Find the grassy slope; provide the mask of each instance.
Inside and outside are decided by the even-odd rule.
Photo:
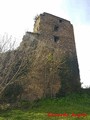
[[[53,99],[53,100],[51,99],[41,100],[33,104],[32,106],[32,108],[30,103],[25,103],[24,107],[30,107],[27,109],[16,109],[5,111],[1,113],[0,114],[0,120],[90,120],[90,96],[86,94],[84,95],[72,95],[58,99]],[[65,113],[69,114],[69,116],[69,117],[48,117],[48,113],[56,113],[60,114],[61,113]],[[71,117],[70,116],[72,113],[79,114],[85,113],[88,115],[84,117]]]

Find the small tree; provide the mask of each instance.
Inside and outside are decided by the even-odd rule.
[[[13,37],[8,35],[9,34],[6,34],[0,37],[0,53],[5,52],[9,50],[13,50],[15,45],[15,40],[13,40]]]
[[[7,39],[4,40],[4,43],[6,44],[0,44],[1,48],[0,46],[1,50],[0,57],[0,97],[4,99],[4,98],[6,99],[7,97],[7,101],[15,101],[12,99],[16,99],[15,100],[19,97],[16,97],[20,95],[18,94],[21,94],[22,90],[22,86],[18,83],[22,83],[21,82],[19,79],[19,78],[21,75],[22,73],[24,77],[25,76],[28,70],[28,66],[27,68],[28,62],[29,61],[28,58],[29,56],[27,55],[25,50],[17,50],[19,49],[13,50],[14,48],[14,43],[12,44],[10,43],[11,39],[11,37],[9,40]],[[7,52],[6,48],[9,48]],[[6,38],[5,36],[4,38]],[[6,40],[6,43],[5,41]],[[16,83],[18,84],[15,84]]]
[[[2,96],[3,101],[8,102],[16,102],[17,99],[20,99],[21,95],[23,91],[23,88],[21,84],[17,83],[12,83],[14,84],[10,84],[6,87],[5,88],[3,93]]]
[[[37,14],[34,18],[35,23],[37,19],[38,19],[39,15]]]

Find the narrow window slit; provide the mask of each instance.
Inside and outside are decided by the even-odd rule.
[[[58,31],[59,27],[60,26],[55,25],[54,27],[54,31]]]

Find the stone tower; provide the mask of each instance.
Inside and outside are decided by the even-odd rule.
[[[60,48],[62,51],[63,52],[68,52],[69,54],[74,53],[72,54],[76,54],[75,42],[74,37],[74,33],[72,23],[71,25],[70,21],[64,19],[53,15],[46,13],[42,13],[44,14],[40,14],[40,16],[37,16],[36,19],[34,26],[34,30],[33,28],[34,33],[38,33],[40,34],[40,38],[43,40],[48,40],[46,41],[50,43],[50,41],[53,45],[53,42],[55,46]]]
[[[70,93],[70,92],[79,90],[80,86],[81,86],[80,81],[78,65],[75,43],[73,27],[70,21],[64,19],[50,14],[48,13],[44,13],[37,16],[35,18],[35,22],[33,32],[26,32],[26,35],[24,35],[23,40],[23,41],[20,48],[23,48],[23,46],[27,46],[24,49],[28,51],[28,50],[32,52],[30,57],[31,59],[33,55],[34,60],[32,62],[31,70],[30,74],[29,79],[31,85],[37,86],[35,91],[35,87],[31,87],[32,91],[32,93],[28,92],[28,97],[33,96],[33,90],[34,92],[36,91],[38,97],[37,98],[45,97],[48,96],[55,97],[58,92],[59,94],[59,91],[66,92]],[[34,99],[36,99],[35,96]]]

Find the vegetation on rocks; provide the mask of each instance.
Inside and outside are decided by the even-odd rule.
[[[56,48],[52,47],[52,43],[48,45],[47,41],[42,41],[38,40],[38,42],[35,36],[35,38],[30,38],[28,37],[27,39],[23,40],[19,47],[15,50],[4,52],[6,53],[1,53],[2,55],[0,65],[0,98],[4,100],[5,101],[12,102],[10,101],[26,100],[31,100],[29,101],[37,100],[43,98],[54,98],[58,96],[63,96],[67,94],[75,91],[80,89],[80,82],[78,77],[79,75],[78,65],[77,63],[76,56],[71,56],[71,58],[69,54],[61,54],[59,47],[58,49],[58,53]]]

